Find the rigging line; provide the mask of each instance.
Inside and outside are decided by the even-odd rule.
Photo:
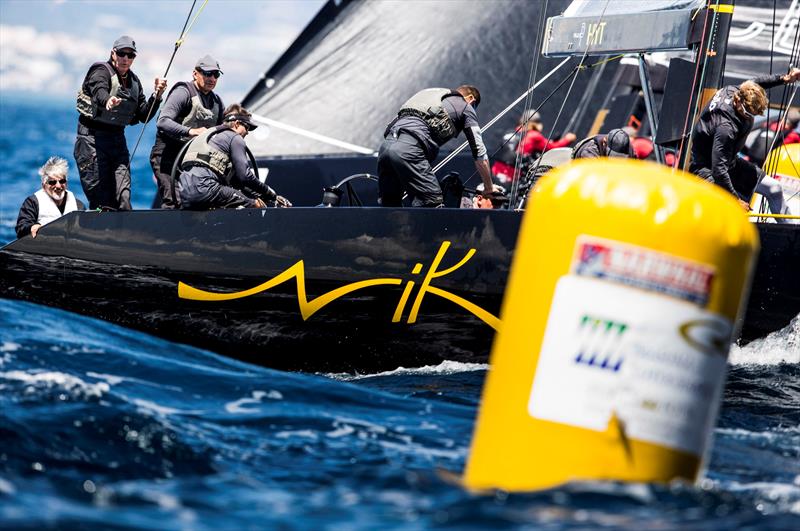
[[[776,131],[768,150],[765,152],[768,156],[775,147],[775,144],[779,136],[779,132],[782,131],[788,116],[788,112],[781,110],[782,116],[778,123]],[[795,86],[788,101],[786,108],[788,110],[792,103],[799,87]],[[777,157],[774,159],[769,166],[768,172],[773,172],[777,167]],[[769,123],[767,121],[767,127],[769,127]]]
[[[528,93],[534,90],[543,83],[554,73],[558,70],[572,58],[567,57],[535,84],[529,88],[491,120],[481,129],[482,133],[489,129],[492,125],[515,106],[520,101],[526,97]],[[464,149],[468,146],[468,142],[464,142],[459,146],[431,170],[435,173],[442,168],[442,167]]]
[[[769,67],[769,76],[773,75],[774,71],[774,52],[775,34],[776,18],[777,0],[773,0],[772,30]],[[766,127],[768,132],[770,128],[770,113],[771,109],[768,101],[766,112]],[[764,138],[764,147],[766,150],[770,142],[768,133]],[[781,102],[781,107],[782,107],[786,94],[786,90],[784,90]],[[779,135],[780,130],[779,128],[776,132],[775,139]],[[765,151],[766,155],[772,150],[770,149]],[[774,138],[773,140],[773,147],[774,145]]]
[[[690,135],[690,125],[693,126],[700,111],[699,106],[702,96],[704,80],[708,65],[707,59],[711,48],[712,39],[711,29],[716,25],[719,8],[719,0],[716,0],[716,9],[708,10],[709,3],[706,8],[706,12],[704,20],[703,35],[698,52],[697,65],[691,93],[694,99],[694,105],[692,105],[692,98],[690,98],[690,104],[682,133],[682,137],[679,152],[679,156],[684,160],[690,160],[691,153],[685,154],[683,152],[686,146],[686,140]],[[701,59],[700,53],[705,54],[702,62]],[[707,24],[711,18],[711,25]],[[701,77],[697,78],[698,72]],[[713,14],[708,13],[713,10]],[[703,66],[700,68],[701,61]]]
[[[583,120],[583,116],[595,92],[605,70],[607,63],[603,63],[598,71],[594,73],[582,97],[564,129],[568,132],[572,132],[577,122],[579,115]]]
[[[789,93],[789,85],[785,85],[782,95],[779,110],[781,118],[778,124],[771,144],[765,152],[768,156],[774,149],[778,136],[782,135],[786,119],[788,115],[788,111],[795,96],[797,88],[794,82],[795,87],[787,101]],[[797,24],[791,57],[789,63],[789,72],[795,61],[793,61],[798,45],[798,37],[800,34],[800,24]],[[768,175],[774,174],[777,168],[778,160],[776,156],[764,169]],[[772,41],[773,49],[771,57],[771,62],[774,54],[774,40],[775,42],[774,30],[775,10],[773,13],[773,37]],[[767,113],[767,131],[769,131],[769,106]],[[768,135],[765,135],[765,149],[769,140]]]
[[[771,107],[768,100],[766,123],[764,129],[764,147],[765,159],[763,163],[763,169],[767,175],[772,175],[777,167],[777,157],[773,160],[767,160],[774,146],[778,136],[783,136],[782,125],[785,121],[781,119],[783,115],[789,89],[788,85],[784,85],[780,101],[778,105],[779,117],[772,141],[769,138],[769,132],[771,131],[770,116]],[[770,62],[770,75],[773,74],[774,44],[775,40],[775,13],[776,7],[774,4],[771,45]],[[766,198],[762,197],[761,208],[763,209],[766,204]],[[770,95],[769,90],[765,94]]]
[[[204,0],[191,23],[189,25],[189,20],[191,17],[197,0],[193,0],[192,4],[180,35],[176,42],[170,59],[162,78],[166,79],[167,75],[178,50],[185,40],[187,34],[208,2],[208,0]],[[130,170],[131,161],[134,157],[149,122],[151,116],[156,106],[158,100],[154,99],[148,111],[147,115],[130,156],[128,166]]]
[[[532,110],[537,113],[558,91],[570,78],[573,74],[574,70],[568,74],[542,101],[539,106]],[[471,179],[477,175],[477,169],[465,181],[465,183],[469,182]],[[521,124],[518,128],[522,128]],[[500,147],[495,152],[499,151]]]
[[[590,46],[588,39],[580,62],[575,69],[570,85],[560,107],[545,143],[543,154],[547,151],[547,148],[550,143],[551,139],[567,101],[570,96],[576,80],[579,71],[585,68],[584,63],[588,55],[588,51]],[[542,156],[539,156],[534,166],[527,171],[526,179],[531,178],[537,171],[541,164]],[[602,11],[597,19],[596,24],[598,24],[602,21],[610,1],[606,0]],[[517,197],[512,195],[511,200],[512,205],[516,203]],[[522,208],[522,201],[520,201],[519,208]],[[531,191],[529,187],[528,192]]]
[[[539,58],[541,54],[541,48],[543,37],[542,27],[544,22],[549,4],[549,0],[545,0],[545,4],[543,8],[540,12],[539,23],[537,27],[537,37],[532,60],[532,68],[529,74],[528,87],[535,83],[538,70]],[[512,180],[511,193],[512,198],[516,193],[515,187],[518,186],[517,181],[514,177],[518,172],[522,162],[521,152],[517,148],[514,167],[511,178]],[[492,156],[498,152],[509,141],[516,136],[519,136],[517,143],[518,148],[524,137],[522,128],[527,126],[527,122],[518,125],[514,132],[495,152]],[[522,116],[524,117],[526,112],[529,110],[533,102],[533,94],[532,92],[526,97]],[[506,208],[511,208],[510,201]],[[466,181],[468,182],[474,175],[474,174]]]
[[[257,114],[252,114],[251,117],[255,121],[302,136],[359,153],[367,155],[376,156],[377,154],[375,150],[340,140],[277,121]]]
[[[542,101],[537,108],[531,109],[535,112],[538,112],[544,105],[570,78],[574,73],[577,66],[550,92]],[[611,61],[620,59],[625,56],[622,54],[588,65],[586,65],[582,68],[587,69],[597,66],[601,66]],[[510,140],[513,136],[513,134],[499,146],[490,156],[490,158],[497,154]],[[518,133],[524,124],[520,124],[515,129],[514,134]],[[469,182],[478,172],[473,172],[465,182]]]

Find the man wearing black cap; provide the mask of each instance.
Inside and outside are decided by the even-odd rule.
[[[86,75],[77,99],[77,109],[80,115],[74,153],[80,176],[81,184],[88,200],[90,209],[109,208],[120,210],[130,210],[130,167],[129,154],[124,134],[124,127],[145,121],[155,116],[155,108],[166,86],[166,79],[155,78],[154,92],[147,101],[144,95],[144,88],[136,75],[130,69],[137,53],[135,40],[128,36],[122,36],[115,41],[108,61],[94,63]]]
[[[573,149],[572,159],[585,158],[616,157],[634,158],[634,154],[631,148],[630,138],[626,132],[621,129],[613,129],[606,135],[596,135],[585,139],[578,143]]]
[[[155,142],[150,155],[151,166],[156,177],[158,189],[156,203],[160,202],[160,208],[171,209],[176,208],[174,190],[171,173],[176,157],[185,142],[205,132],[209,128],[222,124],[224,107],[222,100],[214,91],[219,77],[222,73],[218,62],[209,54],[198,60],[192,73],[193,80],[189,82],[178,82],[172,88],[166,98],[157,123],[158,128]]]
[[[250,121],[251,114],[239,104],[231,104],[224,112],[223,124],[209,129],[192,139],[182,160],[180,174],[176,190],[180,197],[180,208],[194,210],[206,210],[218,208],[264,208],[267,202],[274,202],[277,207],[288,207],[292,204],[258,179],[249,163],[244,139],[250,131],[258,127]]]

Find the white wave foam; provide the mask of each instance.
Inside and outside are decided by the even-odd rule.
[[[256,408],[241,407],[248,404],[258,404],[262,403],[262,399],[266,398],[274,400],[283,400],[283,395],[279,392],[271,389],[269,392],[261,391],[254,391],[251,393],[251,397],[242,398],[238,400],[225,404],[225,410],[229,413],[241,414],[242,413],[258,413],[260,410]]]
[[[777,365],[783,363],[800,364],[800,314],[792,320],[788,326],[765,337],[753,341],[742,347],[735,345],[731,348],[729,359],[730,365]]]
[[[85,398],[92,397],[100,397],[111,389],[107,382],[98,382],[94,383],[86,382],[77,377],[69,374],[57,372],[36,372],[30,373],[17,370],[16,371],[0,372],[0,378],[18,381],[26,383],[29,387],[26,389],[26,393],[33,393],[38,388],[43,388],[50,389],[55,387],[62,388],[74,396],[80,396]]]
[[[307,429],[306,430],[284,431],[275,433],[275,437],[280,439],[301,438],[305,438],[313,440],[318,440],[319,436],[317,432],[313,430]]]
[[[11,342],[3,342],[0,346],[0,352],[13,352],[19,350],[21,347],[21,345],[17,343]]]
[[[16,489],[12,483],[0,477],[0,493],[8,495],[13,495],[16,493]]]
[[[795,478],[793,484],[769,482],[763,482],[741,483],[735,481],[721,484],[722,489],[732,492],[744,492],[751,493],[755,492],[762,501],[759,505],[767,504],[776,506],[777,510],[782,512],[785,511],[800,515],[800,488],[798,484],[800,476]]]
[[[202,410],[183,410],[160,405],[154,402],[147,400],[135,398],[131,400],[133,404],[137,406],[140,413],[145,414],[153,413],[162,418],[174,414],[197,415],[205,412]]]
[[[800,426],[785,426],[774,428],[769,431],[760,431],[756,432],[750,431],[740,428],[714,428],[714,436],[724,436],[736,439],[743,439],[763,441],[768,447],[777,440],[788,437],[793,438],[800,436]]]
[[[125,381],[125,378],[113,375],[93,372],[90,371],[86,373],[87,376],[105,381],[112,385],[116,385]]]
[[[445,360],[438,365],[413,368],[398,367],[394,370],[371,374],[358,374],[354,375],[345,373],[340,373],[326,374],[325,376],[343,381],[350,381],[378,376],[419,375],[446,375],[483,370],[488,370],[489,364],[469,363],[465,363]]]

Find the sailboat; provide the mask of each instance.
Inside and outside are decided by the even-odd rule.
[[[562,55],[573,55],[572,64],[588,64],[585,59],[635,51],[662,52],[707,50],[710,27],[694,36],[697,19],[723,24],[716,0],[656,0],[636,15],[638,32],[613,32],[613,23],[626,21],[632,12],[584,12],[580,8],[603,2],[544,2],[536,9],[526,2],[502,2],[476,14],[473,2],[328,2],[290,48],[259,80],[243,102],[271,127],[268,139],[249,144],[259,167],[269,167],[269,183],[301,208],[263,210],[75,212],[43,227],[36,239],[25,237],[0,248],[0,295],[64,308],[254,363],[280,369],[319,372],[360,372],[435,364],[445,360],[485,363],[495,331],[502,325],[499,312],[522,215],[514,210],[377,208],[369,198],[371,179],[342,179],[374,172],[375,159],[369,152],[396,108],[415,88],[474,80],[487,95],[488,114],[496,113],[518,94],[538,86],[525,107],[536,107],[549,96],[551,103],[540,108],[546,122],[556,123],[570,91],[589,94],[570,119],[576,131],[607,130],[616,114],[624,118],[625,94],[607,95],[627,86],[623,78],[629,66],[592,76],[538,74],[540,68],[554,74]],[[792,281],[800,267],[800,231],[797,226],[758,221],[762,248],[741,335],[747,341],[783,327],[800,312],[800,283]],[[642,55],[633,55],[634,67],[640,76],[635,98],[645,98],[642,120],[660,147],[658,119],[678,104],[650,94],[650,66]],[[466,160],[457,155],[447,170],[462,171],[465,186],[471,185]],[[487,133],[488,145],[499,143],[501,122],[497,133]],[[319,205],[325,187],[337,200]],[[446,22],[466,19],[466,29]],[[538,50],[531,64],[520,60]],[[669,86],[672,72],[668,71],[663,86]],[[577,110],[601,108],[597,114]],[[656,23],[662,32],[647,31]],[[554,58],[540,57],[539,48]]]

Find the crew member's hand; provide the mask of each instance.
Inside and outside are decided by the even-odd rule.
[[[285,208],[292,207],[292,203],[287,199],[283,196],[277,195],[275,198],[276,207],[281,208]]]
[[[747,202],[741,199],[738,199],[739,203],[746,212],[749,212],[750,210],[750,204]]]
[[[196,128],[193,128],[189,129],[189,133],[188,131],[189,136],[193,137],[198,136],[202,134],[207,131],[208,128],[204,127],[200,127]]]
[[[111,96],[107,101],[106,106],[106,110],[111,110],[120,104],[123,100],[120,98],[115,96]]]
[[[254,204],[255,208],[266,208],[266,206],[267,206],[265,202],[259,198],[258,198],[254,200]]]
[[[574,133],[568,132],[563,137],[564,140],[566,140],[570,143],[575,141],[577,137],[576,136]]]
[[[790,69],[789,73],[783,76],[782,78],[785,84],[793,83],[800,80],[800,68],[794,67]]]
[[[167,85],[167,80],[160,78],[155,78],[154,87],[156,98],[160,98],[164,91]]]
[[[32,238],[35,238],[36,237],[38,232],[42,225],[37,223],[38,224],[34,224],[31,228],[31,234]]]

